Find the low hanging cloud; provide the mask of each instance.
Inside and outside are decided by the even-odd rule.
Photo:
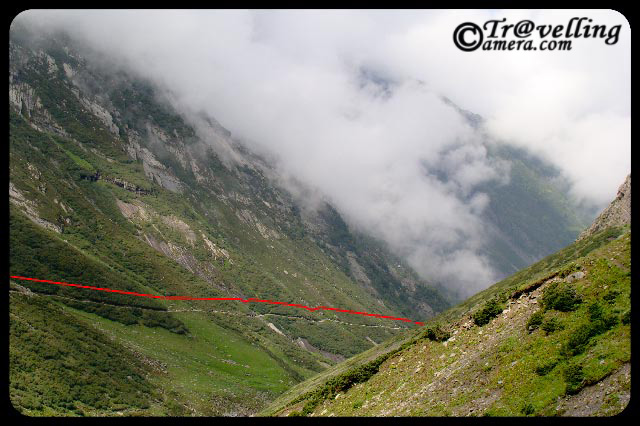
[[[630,31],[623,17],[615,12],[400,11],[36,11],[29,11],[20,16],[28,25],[64,29],[102,55],[104,59],[143,75],[171,94],[174,104],[186,114],[204,110],[256,151],[270,153],[282,174],[307,184],[332,202],[352,225],[384,240],[426,278],[436,279],[467,295],[487,286],[499,277],[481,251],[487,237],[480,215],[489,201],[488,195],[472,191],[481,182],[505,183],[510,167],[488,158],[482,135],[441,97],[486,118],[484,130],[491,138],[526,147],[559,167],[570,180],[576,197],[600,205],[609,201],[630,169]],[[623,26],[619,43],[610,47],[599,40],[580,40],[570,52],[461,52],[451,42],[453,29],[465,20],[478,23],[504,15],[511,21],[526,18],[545,24],[565,22],[575,14]],[[449,177],[445,182],[435,174],[436,169]]]

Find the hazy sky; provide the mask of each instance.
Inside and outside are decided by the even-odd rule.
[[[159,11],[27,12],[20,17],[49,26],[61,26],[83,39],[109,59],[147,76],[174,95],[175,103],[184,112],[204,110],[255,149],[269,151],[277,157],[281,172],[311,185],[331,200],[350,223],[386,240],[426,277],[435,277],[469,293],[485,286],[497,277],[480,250],[486,237],[479,214],[489,201],[485,194],[467,197],[475,185],[486,181],[503,182],[508,178],[509,165],[490,161],[478,135],[452,108],[441,101],[443,94],[464,109],[484,116],[489,136],[531,149],[560,168],[570,180],[575,196],[602,206],[611,200],[630,169],[630,29],[624,17],[614,11],[454,11]],[[490,19],[506,17],[511,24],[526,18],[538,24],[566,24],[572,16],[593,18],[596,24],[623,25],[617,45],[606,45],[602,39],[573,39],[572,51],[461,52],[453,45],[453,28],[465,21],[481,24]],[[428,172],[434,167],[447,170],[452,180],[445,185]]]

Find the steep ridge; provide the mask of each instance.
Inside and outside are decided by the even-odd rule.
[[[587,235],[567,247],[506,279],[429,321],[427,331],[414,330],[336,366],[290,389],[261,413],[264,415],[353,416],[481,416],[562,415],[574,416],[613,415],[623,410],[630,399],[630,222],[628,217],[615,224]],[[622,198],[630,196],[630,186],[625,183]]]
[[[579,235],[578,240],[585,238],[603,229],[613,226],[622,226],[631,222],[631,175],[628,175],[624,182],[619,188],[616,197],[604,211],[600,214],[589,228],[585,230]]]

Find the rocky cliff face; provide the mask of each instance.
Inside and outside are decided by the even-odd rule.
[[[624,182],[619,188],[616,197],[604,211],[599,215],[591,226],[580,234],[577,241],[579,241],[602,230],[612,226],[623,226],[631,223],[631,177],[629,174]]]

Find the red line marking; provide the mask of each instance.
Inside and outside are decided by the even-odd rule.
[[[216,301],[239,301],[243,303],[263,303],[288,306],[303,309],[310,311],[324,310],[342,312],[355,315],[361,315],[406,322],[415,324],[420,326],[424,326],[424,322],[415,321],[408,319],[356,311],[320,306],[314,308],[304,305],[275,301],[266,299],[248,298],[249,299],[222,297],[223,298],[205,297],[175,296],[165,296],[146,294],[128,291],[77,284],[40,279],[18,276],[10,276],[10,278],[64,286],[80,288],[98,291],[102,291],[134,296],[168,300]]]

